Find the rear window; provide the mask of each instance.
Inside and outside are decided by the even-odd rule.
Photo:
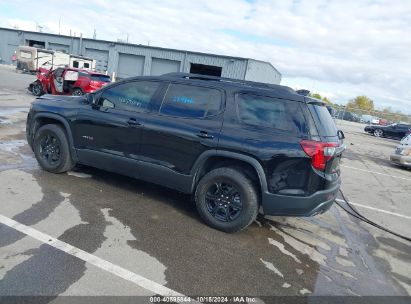
[[[336,136],[337,134],[337,129],[335,124],[329,112],[326,107],[326,106],[314,104],[309,104],[308,106],[317,126],[317,128],[320,133],[319,135],[324,136]]]
[[[249,94],[241,94],[237,96],[237,101],[239,117],[242,123],[256,126],[267,127],[289,132],[307,134],[307,126],[299,104],[297,102],[282,100],[274,98]]]
[[[91,77],[90,75],[91,80],[96,81],[105,82],[109,82],[111,81],[110,76],[104,75],[95,74],[91,74]]]

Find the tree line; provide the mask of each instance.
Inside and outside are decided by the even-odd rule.
[[[405,115],[400,111],[394,111],[390,106],[386,107],[381,110],[375,109],[373,100],[368,97],[364,95],[356,97],[348,101],[346,106],[341,105],[332,103],[326,96],[322,96],[318,93],[310,93],[310,97],[318,99],[323,101],[327,104],[332,106],[337,109],[341,108],[346,107],[346,110],[351,111],[358,114],[368,114],[382,118],[392,121],[400,120],[404,120],[403,118],[398,119],[399,116],[404,116],[406,120],[410,120],[410,117]]]

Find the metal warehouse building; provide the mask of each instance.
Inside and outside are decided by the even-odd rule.
[[[279,84],[281,80],[281,75],[271,63],[247,58],[225,56],[180,50],[117,42],[36,32],[25,31],[13,29],[0,28],[0,57],[3,63],[11,63],[11,58],[18,45],[26,45],[48,49],[63,51],[71,54],[89,57],[96,59],[96,70],[107,72],[110,76],[114,72],[117,78],[145,75],[159,75],[171,72],[187,72],[226,77],[230,78],[263,82],[268,83]]]

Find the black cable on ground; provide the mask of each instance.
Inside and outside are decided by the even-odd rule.
[[[336,201],[336,203],[339,207],[352,216],[361,220],[365,222],[370,225],[396,236],[405,240],[411,242],[411,238],[400,234],[395,232],[376,223],[370,220],[357,211],[349,202],[344,195],[341,189],[339,190],[344,201],[351,210],[351,211],[344,208],[341,204]]]

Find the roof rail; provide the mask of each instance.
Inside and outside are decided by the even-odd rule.
[[[175,73],[169,73],[161,75],[160,77],[169,77],[187,79],[205,80],[212,81],[216,81],[237,84],[246,85],[252,87],[264,88],[269,89],[275,89],[279,87],[278,85],[250,81],[244,80],[235,79],[222,77],[206,75],[189,73],[177,72],[173,72]]]

